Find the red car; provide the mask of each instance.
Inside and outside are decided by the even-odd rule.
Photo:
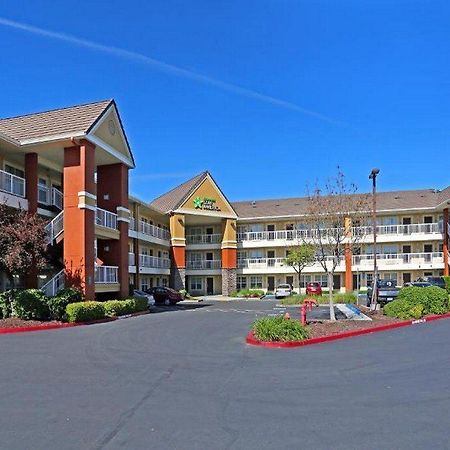
[[[183,300],[183,295],[173,289],[165,287],[157,287],[152,290],[152,294],[154,298],[155,303],[158,304],[173,305]]]
[[[322,290],[321,286],[319,282],[308,282],[306,286],[306,294],[310,295],[314,295],[321,296],[322,294]]]

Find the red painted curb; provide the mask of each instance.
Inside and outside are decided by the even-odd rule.
[[[121,318],[126,318],[138,316],[150,313],[145,311],[141,312],[134,313],[127,315],[114,317],[110,317],[93,321],[86,322],[72,323],[50,324],[36,325],[34,326],[20,327],[0,328],[0,334],[24,333],[27,332],[41,331],[64,328],[97,324],[110,322],[115,321]]]
[[[259,341],[254,336],[253,331],[249,332],[246,338],[246,343],[257,346],[275,348],[291,348],[304,346],[322,343],[351,337],[361,335],[384,331],[392,329],[429,322],[446,318],[450,318],[450,313],[445,313],[447,314],[429,316],[421,319],[410,320],[383,325],[371,328],[366,328],[358,330],[354,330],[333,335],[319,337],[308,339],[301,341],[282,342],[270,341]]]

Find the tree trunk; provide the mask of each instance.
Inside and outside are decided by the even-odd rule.
[[[301,295],[301,273],[299,270],[298,275],[298,294]]]
[[[334,284],[333,279],[333,272],[328,272],[328,278],[329,298],[330,318],[331,321],[336,321],[335,313],[334,309],[333,292],[333,288]]]

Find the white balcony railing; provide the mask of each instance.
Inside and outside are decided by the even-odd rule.
[[[25,179],[11,174],[0,169],[0,190],[10,193],[14,195],[19,196],[25,198]]]
[[[51,206],[55,206],[62,211],[63,208],[63,195],[61,191],[54,187],[48,187],[44,185],[38,185],[38,202],[45,205]]]
[[[118,266],[95,266],[95,283],[100,284],[114,283],[118,283]]]
[[[64,270],[62,270],[59,272],[43,286],[42,286],[41,290],[46,294],[44,295],[51,297],[56,295],[60,290],[64,288],[65,279]]]
[[[153,268],[168,269],[169,269],[171,263],[169,258],[156,257],[154,256],[140,254],[139,257],[139,262],[141,267]]]
[[[168,241],[170,240],[170,234],[168,230],[164,229],[148,223],[141,220],[137,221],[133,218],[130,222],[129,229],[146,235],[156,237],[156,238]]]
[[[220,269],[221,267],[221,260],[188,260],[186,264],[186,268],[189,269],[197,270],[208,269]]]
[[[265,241],[284,240],[286,241],[303,240],[314,237],[317,238],[319,234],[319,230],[308,230],[290,230],[268,231],[238,233],[237,238],[239,242],[246,241]],[[378,235],[408,235],[421,233],[425,234],[442,233],[443,228],[442,223],[425,223],[423,224],[397,225],[379,225],[376,227]],[[373,228],[370,226],[355,227],[351,230],[361,236],[369,236],[373,234]],[[335,235],[339,232],[341,236],[344,230],[336,228],[325,228],[320,230],[321,236]]]
[[[128,262],[129,266],[134,266],[135,264],[135,254],[133,253],[128,253]]]
[[[52,244],[54,240],[63,230],[64,222],[64,213],[62,210],[52,221],[47,224],[45,228],[47,232],[48,240],[48,244]]]
[[[116,230],[117,228],[117,214],[111,212],[100,208],[96,208],[96,225]]]
[[[377,254],[377,265],[391,265],[408,264],[412,265],[431,264],[438,264],[443,262],[443,252],[431,252],[427,253],[414,253],[382,254]],[[352,259],[353,265],[358,266],[368,266],[372,267],[374,263],[374,254],[366,254],[364,255],[354,255]]]
[[[216,244],[221,243],[222,239],[222,235],[220,234],[199,234],[197,235],[186,235],[186,244],[202,244],[200,245],[209,244]]]

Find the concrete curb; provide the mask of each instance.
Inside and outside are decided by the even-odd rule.
[[[149,313],[149,311],[145,311],[141,312],[114,317],[110,317],[98,320],[86,322],[72,323],[50,324],[36,325],[34,326],[20,327],[0,328],[0,334],[7,334],[22,333],[38,331],[42,331],[82,326],[105,323],[128,318],[135,317]]]
[[[259,341],[254,336],[253,331],[249,332],[246,337],[246,343],[251,345],[264,347],[277,348],[290,348],[299,347],[316,344],[367,334],[385,331],[398,328],[425,323],[442,319],[450,318],[450,312],[442,315],[434,315],[415,320],[410,320],[388,324],[370,328],[366,328],[358,330],[354,330],[337,334],[308,339],[301,341],[282,342],[268,341]]]

